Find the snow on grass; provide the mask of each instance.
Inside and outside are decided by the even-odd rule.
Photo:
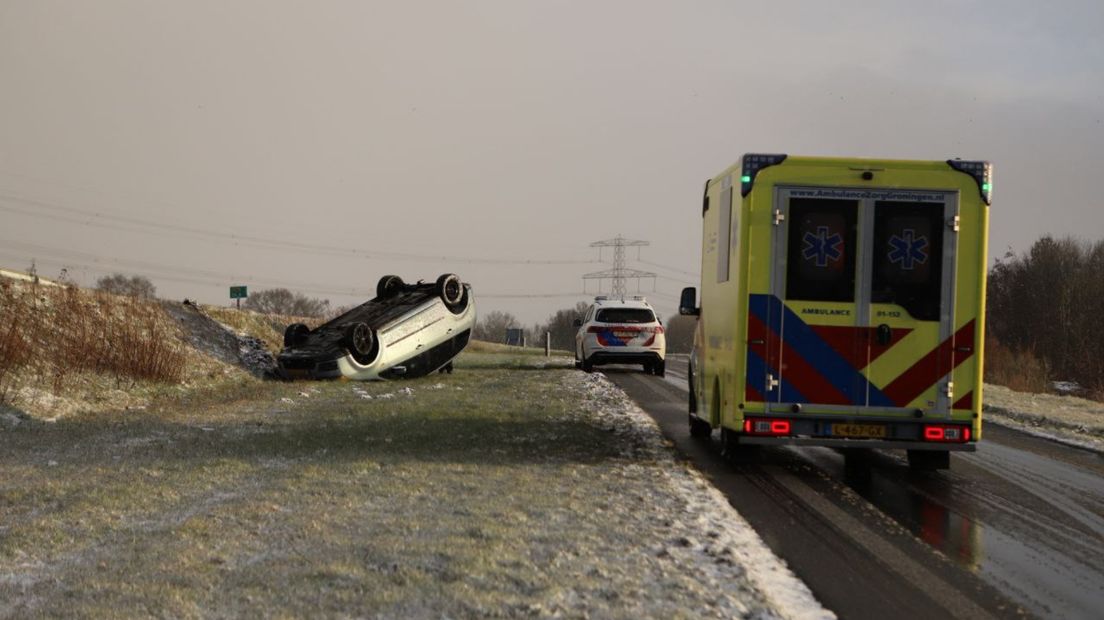
[[[1037,436],[1081,448],[1104,452],[1104,403],[1072,396],[1027,393],[1017,392],[1002,386],[986,384],[984,394],[985,421],[1016,429]]]
[[[676,539],[677,546],[699,556],[697,564],[708,567],[711,579],[719,583],[748,583],[746,587],[762,594],[781,618],[835,618],[833,613],[822,606],[808,589],[766,545],[746,520],[737,512],[720,492],[694,469],[679,464],[655,422],[632,402],[624,392],[600,373],[588,374],[574,373],[567,376],[565,388],[582,390],[590,403],[600,406],[601,415],[611,423],[613,433],[633,435],[650,448],[650,455],[664,465],[661,481],[680,496],[686,504],[678,522],[691,534]],[[673,553],[668,547],[660,553]]]

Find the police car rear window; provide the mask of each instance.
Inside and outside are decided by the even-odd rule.
[[[596,316],[596,321],[607,323],[650,323],[655,321],[654,313],[650,310],[645,308],[605,308],[599,310]]]

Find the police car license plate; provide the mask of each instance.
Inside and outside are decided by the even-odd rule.
[[[831,432],[832,436],[858,438],[886,438],[886,426],[879,424],[831,424]]]

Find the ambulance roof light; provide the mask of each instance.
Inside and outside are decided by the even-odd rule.
[[[755,179],[759,171],[767,167],[782,163],[786,158],[787,154],[769,154],[747,153],[742,157],[741,184],[741,196],[746,197],[751,190]]]
[[[946,162],[954,169],[969,175],[976,181],[981,197],[987,205],[991,205],[992,179],[992,165],[986,161],[971,161],[956,159],[951,159]]]

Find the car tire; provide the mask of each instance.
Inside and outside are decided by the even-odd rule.
[[[689,424],[689,433],[691,437],[700,438],[709,437],[712,433],[712,429],[711,425],[692,413],[688,414]]]
[[[694,378],[692,369],[688,369],[688,408],[690,414],[697,414],[697,401],[694,386]]]
[[[721,432],[722,454],[731,464],[747,464],[752,463],[757,460],[760,446],[754,445],[740,444],[736,432],[722,426]]]
[[[348,326],[345,338],[345,344],[349,351],[358,362],[363,363],[369,363],[375,356],[376,348],[376,340],[371,329],[366,323],[361,322],[357,322]]]
[[[295,348],[300,346],[305,343],[306,339],[311,330],[303,323],[294,323],[287,326],[284,333],[283,342],[284,348]]]
[[[592,361],[589,359],[584,359],[581,363],[581,367],[583,371],[589,373],[593,372],[594,367]]]
[[[665,361],[655,362],[652,366],[652,374],[659,377],[665,377]]]
[[[465,291],[463,284],[460,279],[456,274],[443,274],[436,280],[436,292],[446,306],[453,308],[457,307],[463,302]]]
[[[377,298],[382,298],[391,296],[401,290],[404,285],[403,279],[396,275],[384,275],[379,281],[377,285]]]

